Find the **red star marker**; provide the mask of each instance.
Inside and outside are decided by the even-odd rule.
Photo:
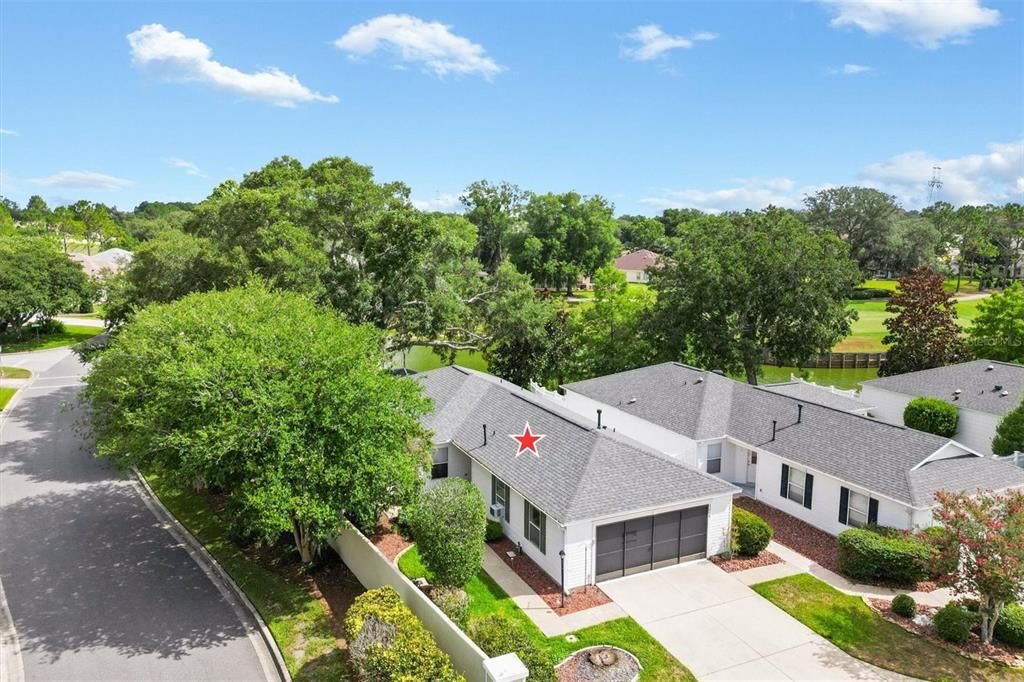
[[[546,435],[536,435],[532,433],[528,421],[521,435],[513,434],[509,436],[519,443],[519,448],[515,456],[517,458],[524,452],[528,451],[539,457],[539,453],[537,449],[537,442],[544,438]]]

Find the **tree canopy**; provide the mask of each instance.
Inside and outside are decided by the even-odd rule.
[[[1024,453],[1024,400],[1018,406],[1002,417],[992,442],[993,454],[1006,456],[1019,452]]]
[[[65,311],[75,309],[90,292],[89,281],[80,265],[61,253],[50,237],[19,236],[0,237],[0,333],[12,329],[17,330],[33,317],[48,318]]]
[[[968,343],[972,351],[976,356],[989,359],[1024,364],[1024,284],[1016,282],[1002,293],[996,293],[978,302],[978,314],[973,323],[967,330]]]
[[[891,240],[890,234],[893,229],[893,222],[899,212],[895,197],[875,189],[863,187],[838,187],[821,190],[804,199],[809,224],[820,230],[830,232],[850,245],[851,256],[865,272],[885,259],[884,250]]]
[[[384,509],[409,502],[422,485],[430,441],[418,422],[429,406],[416,382],[387,373],[378,330],[346,323],[335,313],[296,293],[273,292],[255,281],[243,288],[189,295],[172,303],[150,305],[125,326],[95,361],[82,394],[90,407],[98,454],[119,464],[156,471],[184,485],[199,481],[225,492],[241,526],[252,536],[273,542],[281,533],[291,533],[303,561],[310,561],[318,544],[337,529],[339,511],[365,531],[370,531]]]

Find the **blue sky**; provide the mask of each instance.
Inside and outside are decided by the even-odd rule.
[[[802,2],[577,3],[287,3],[1,3],[0,21],[0,193],[22,202],[36,192],[53,202],[88,198],[128,208],[143,200],[202,200],[218,182],[241,175],[284,153],[308,162],[330,155],[346,155],[374,167],[378,178],[409,183],[419,206],[450,209],[460,191],[474,179],[509,180],[529,190],[601,193],[622,212],[656,214],[669,205],[724,210],[767,204],[798,205],[803,193],[827,185],[861,183],[892,191],[910,208],[925,202],[931,166],[942,165],[943,197],[953,202],[1024,201],[1024,32],[1021,3],[968,0],[922,2],[827,0]]]

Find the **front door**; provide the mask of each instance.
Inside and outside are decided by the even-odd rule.
[[[756,451],[750,450],[747,454],[746,483],[751,484],[756,483],[757,455]]]

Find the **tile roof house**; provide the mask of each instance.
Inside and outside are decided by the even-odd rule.
[[[661,256],[656,253],[646,249],[640,249],[622,255],[614,261],[614,267],[626,275],[627,282],[644,283],[649,281],[648,269],[656,267]]]
[[[1024,365],[982,359],[964,363],[866,381],[862,386],[861,398],[873,405],[872,415],[898,425],[903,423],[903,412],[907,404],[916,397],[926,396],[941,399],[957,407],[959,415],[958,430],[953,439],[981,453],[991,454],[991,443],[1001,418],[1024,401]]]
[[[752,496],[835,535],[848,527],[871,522],[898,528],[930,526],[934,493],[940,490],[1002,489],[1024,486],[1024,469],[985,457],[958,442],[878,420],[798,395],[791,395],[734,381],[721,375],[676,363],[666,363],[565,385],[563,396],[548,396],[582,416],[596,419],[599,410],[604,427],[627,435],[701,470],[742,486]]]
[[[474,482],[508,537],[558,582],[562,579],[560,552],[564,552],[566,589],[614,577],[728,551],[732,498],[739,488],[619,433],[615,433],[535,393],[486,374],[451,365],[416,376],[435,406],[423,423],[434,432],[432,480],[458,476]],[[537,454],[518,452],[519,444],[511,436],[523,433],[527,423],[532,433],[544,436],[537,444]]]

